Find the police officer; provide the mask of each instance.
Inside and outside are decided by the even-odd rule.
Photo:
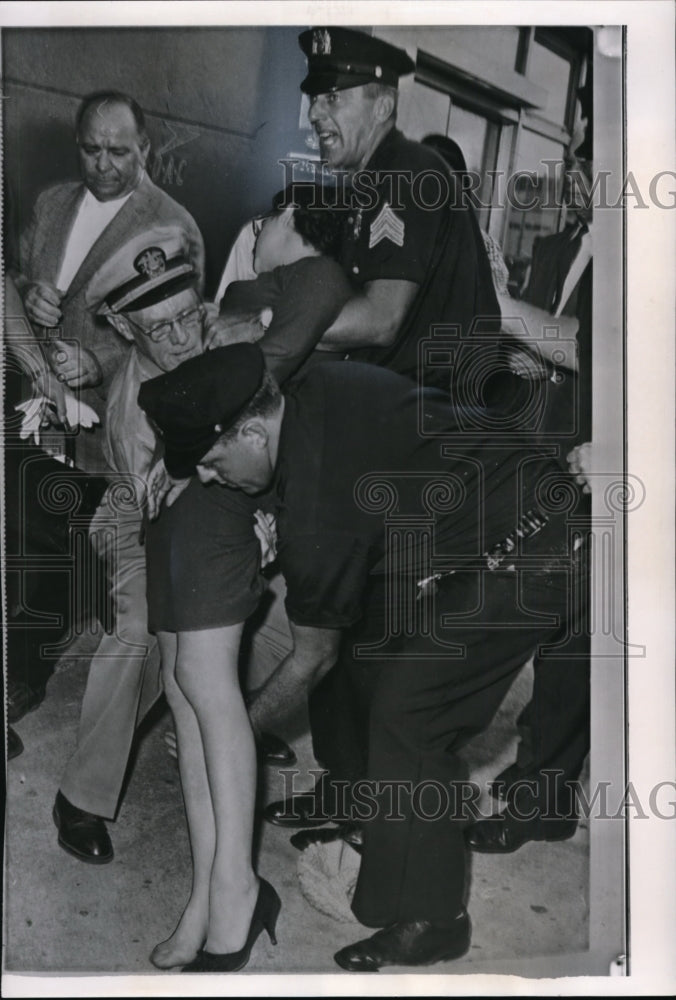
[[[376,366],[353,363],[318,365],[288,384],[282,397],[270,375],[251,380],[250,400],[235,410],[226,388],[234,364],[260,371],[260,353],[257,345],[219,348],[143,385],[139,402],[163,432],[167,469],[196,470],[209,495],[232,493],[231,487],[253,495],[272,487],[278,498],[279,563],[287,584],[287,606],[294,646],[249,708],[256,727],[294,708],[311,684],[333,667],[351,675],[360,695],[354,707],[369,720],[360,772],[339,773],[340,761],[331,763],[334,775],[352,786],[352,815],[364,821],[363,857],[352,908],[361,924],[381,930],[335,954],[338,965],[350,971],[374,971],[387,965],[421,965],[458,957],[469,948],[470,926],[464,906],[465,852],[462,832],[467,772],[459,751],[492,717],[526,657],[571,617],[569,591],[578,577],[584,552],[561,505],[561,487],[575,494],[572,479],[542,454],[518,447],[493,446],[489,435],[469,441],[444,393],[418,389],[407,379]]]
[[[404,50],[364,33],[339,27],[305,30],[298,39],[308,61],[308,73],[300,87],[310,98],[309,118],[318,136],[321,154],[330,169],[348,175],[351,206],[341,259],[357,290],[319,342],[328,350],[344,350],[351,359],[374,363],[450,393],[455,406],[462,410],[467,429],[475,430],[475,404],[485,397],[485,384],[498,357],[499,310],[484,244],[476,220],[438,154],[427,146],[406,139],[396,126],[399,78],[414,71],[415,65]],[[332,676],[316,691],[309,704],[315,757],[322,763],[334,753],[337,740],[349,754],[349,726],[338,706],[352,710],[352,694],[342,688],[345,680]],[[333,806],[318,809],[313,794],[270,804],[264,814],[269,821],[284,826],[319,825],[335,812]],[[449,332],[440,337],[431,328],[443,323]]]
[[[352,359],[375,362],[417,380],[419,342],[430,337],[430,324],[455,324],[461,344],[468,348],[477,330],[475,317],[493,317],[482,323],[481,332],[498,331],[500,310],[495,297],[490,269],[476,222],[435,151],[405,138],[396,127],[399,78],[414,71],[415,65],[405,51],[370,35],[338,27],[305,30],[298,39],[308,61],[308,73],[300,89],[310,97],[309,117],[319,139],[321,154],[331,171],[339,171],[350,180],[351,211],[341,260],[358,291],[322,339],[326,348],[348,350]],[[478,355],[467,350],[462,364],[436,366],[429,359],[425,365],[426,381],[446,390],[457,387]],[[485,364],[487,347],[484,340],[479,350]]]

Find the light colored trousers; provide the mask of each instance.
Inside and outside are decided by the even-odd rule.
[[[76,750],[67,765],[60,784],[63,795],[78,808],[109,819],[114,819],[136,728],[161,693],[160,662],[157,642],[147,631],[145,550],[139,543],[141,516],[137,510],[127,512],[118,509],[108,490],[92,518],[89,533],[91,543],[97,555],[107,561],[110,578],[114,622],[112,634],[104,635],[91,661],[81,712]]]

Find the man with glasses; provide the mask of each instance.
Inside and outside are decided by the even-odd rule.
[[[104,635],[92,660],[83,701],[76,749],[63,773],[53,812],[61,847],[81,861],[102,865],[113,859],[113,848],[104,820],[115,816],[136,728],[160,694],[159,657],[155,640],[147,632],[145,553],[141,541],[142,517],[146,480],[153,464],[156,444],[154,433],[135,400],[141,383],[202,352],[202,335],[205,310],[196,288],[199,277],[189,255],[189,235],[182,228],[169,226],[146,231],[128,242],[97,271],[86,289],[87,308],[105,318],[132,347],[110,385],[104,423],[104,452],[111,475],[110,483],[93,517],[89,531],[91,543],[110,574],[113,629]]]

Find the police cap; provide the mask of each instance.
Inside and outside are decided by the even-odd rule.
[[[404,50],[363,32],[340,27],[320,27],[304,31],[299,37],[299,43],[308,60],[308,74],[301,84],[301,90],[310,96],[364,85],[375,82],[397,87],[400,76],[413,73],[415,64]]]
[[[173,370],[141,384],[137,402],[157,427],[165,446],[164,460],[168,473],[175,478],[186,478],[194,474],[196,466],[212,447],[220,436],[234,425],[262,384],[265,368],[264,357],[260,348],[254,343],[239,343],[215,349],[186,361]]]

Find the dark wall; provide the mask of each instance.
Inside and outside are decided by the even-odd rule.
[[[26,221],[37,192],[47,185],[79,176],[72,122],[81,96],[99,89],[122,89],[136,98],[147,113],[152,150],[148,163],[150,177],[193,214],[204,236],[207,252],[207,292],[213,291],[232,240],[243,220],[267,207],[274,192],[283,185],[284,175],[278,159],[305,146],[299,126],[300,84],[306,64],[296,41],[300,28],[243,28],[99,29],[15,29],[3,31],[5,188],[10,204],[8,240],[11,244]]]

